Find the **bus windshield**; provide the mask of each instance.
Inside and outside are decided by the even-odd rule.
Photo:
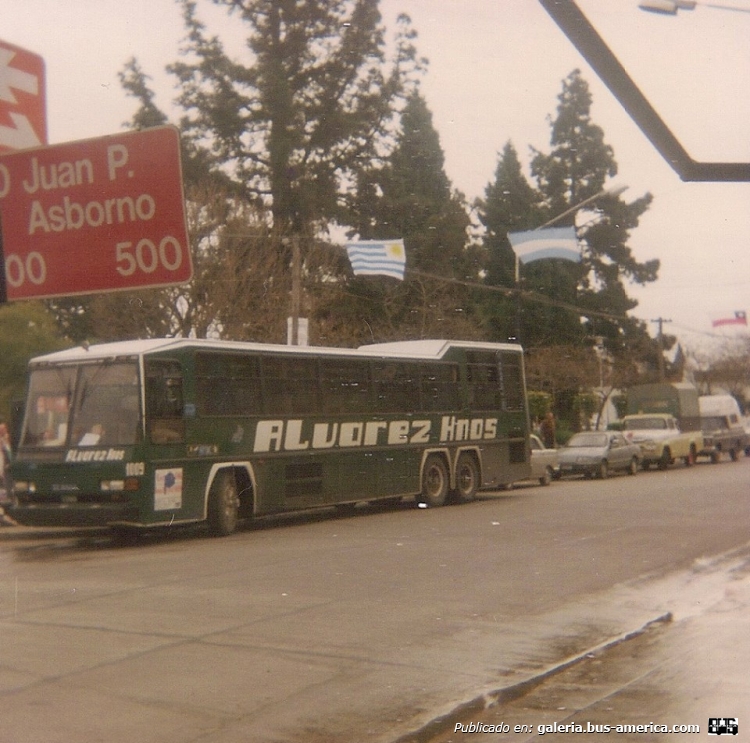
[[[136,443],[140,436],[140,401],[137,364],[117,362],[36,369],[31,372],[25,422],[20,447],[61,447],[131,445]]]

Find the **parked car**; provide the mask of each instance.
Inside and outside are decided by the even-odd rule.
[[[549,485],[552,479],[557,476],[558,466],[558,449],[546,448],[538,436],[532,434],[530,437],[531,457],[531,480],[538,480],[540,484],[545,486]]]
[[[633,476],[637,473],[642,457],[640,445],[629,442],[620,432],[612,431],[576,433],[558,453],[560,474],[582,474],[588,477],[596,476],[604,480],[612,471],[622,470]]]
[[[721,460],[722,454],[727,453],[732,461],[736,461],[742,451],[747,449],[746,432],[742,422],[740,410],[736,399],[730,395],[709,395],[699,397],[700,420],[703,433],[704,447],[698,452],[698,456],[708,456],[713,464]]]

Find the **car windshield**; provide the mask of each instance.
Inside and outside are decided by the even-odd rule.
[[[568,444],[569,447],[601,447],[606,446],[608,438],[607,434],[603,433],[589,432],[575,434],[570,440]]]
[[[661,418],[641,418],[634,420],[624,420],[624,430],[661,430],[667,428],[667,421]]]
[[[722,429],[727,429],[728,427],[724,418],[720,417],[701,417],[701,427],[703,431],[714,431]]]
[[[31,375],[26,410],[26,419],[20,446],[52,448],[67,446],[124,445],[137,443],[140,427],[140,398],[136,363],[101,363],[82,366],[53,367],[34,370]]]

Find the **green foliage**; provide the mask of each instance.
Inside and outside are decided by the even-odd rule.
[[[637,303],[627,295],[626,282],[647,283],[657,279],[658,261],[637,262],[626,242],[652,201],[649,193],[629,203],[614,195],[598,197],[578,227],[584,262],[540,261],[523,267],[519,285],[507,232],[535,228],[600,192],[617,170],[614,152],[591,117],[591,93],[579,70],[564,79],[547,153],[532,150],[530,183],[511,141],[504,146],[492,181],[475,207],[484,232],[478,245],[469,239],[470,222],[464,196],[452,188],[433,118],[416,82],[426,67],[416,52],[416,36],[406,15],[400,18],[389,47],[376,0],[209,0],[226,10],[245,34],[245,53],[232,59],[199,19],[197,0],[179,0],[186,32],[180,60],[169,66],[177,86],[194,279],[183,287],[61,300],[51,303],[66,335],[77,341],[165,335],[193,335],[283,341],[290,293],[292,245],[302,246],[302,314],[311,318],[310,342],[337,345],[416,337],[516,339],[533,352],[557,349],[551,356],[536,355],[539,389],[551,394],[557,417],[574,418],[574,396],[587,385],[596,384],[601,371],[592,352],[595,337],[603,337],[613,383],[634,377],[644,362],[654,368],[659,352],[642,323],[625,316]],[[333,226],[364,238],[405,238],[408,279],[353,278],[343,251],[325,241]],[[164,124],[168,118],[156,107],[146,74],[135,59],[128,61],[120,78],[125,91],[140,104],[130,124],[137,128]],[[575,224],[574,214],[556,224]]]
[[[622,418],[626,415],[627,411],[627,398],[625,394],[618,394],[611,398],[612,403],[617,413],[618,418]]]
[[[551,394],[547,392],[532,390],[528,390],[528,399],[530,416],[532,420],[541,420],[552,408],[553,399]]]
[[[9,419],[11,402],[23,399],[25,387],[26,367],[30,358],[67,347],[72,345],[59,335],[54,319],[40,302],[22,302],[0,306],[0,384],[0,418]]]
[[[603,130],[591,121],[591,96],[587,84],[577,69],[563,81],[556,118],[551,121],[550,153],[532,149],[531,172],[537,187],[526,181],[514,146],[507,142],[498,162],[494,181],[487,186],[484,199],[478,202],[479,217],[486,229],[483,242],[487,257],[487,283],[514,288],[507,297],[488,296],[483,303],[483,315],[489,335],[496,340],[516,337],[527,349],[561,346],[591,348],[595,337],[603,337],[603,346],[623,376],[629,376],[637,362],[649,363],[658,353],[644,323],[626,316],[638,303],[627,295],[625,282],[647,283],[656,280],[659,261],[637,262],[626,242],[642,214],[648,209],[652,199],[650,193],[628,204],[615,194],[600,195],[608,179],[618,172],[612,148],[605,142]],[[513,252],[507,239],[507,232],[539,228],[551,221],[556,225],[576,225],[584,257],[581,263],[550,259],[522,266],[519,285],[515,283]],[[575,205],[596,196],[589,209],[576,210]]]
[[[577,305],[591,311],[584,329],[588,336],[603,336],[609,351],[615,353],[626,351],[622,341],[623,325],[630,324],[629,330],[647,337],[645,325],[634,328],[632,322],[625,319],[626,312],[635,308],[638,302],[628,297],[623,282],[627,280],[642,284],[656,281],[660,261],[653,260],[642,263],[636,261],[627,243],[631,230],[638,226],[640,216],[650,207],[652,196],[647,194],[628,204],[617,195],[601,195],[592,206],[589,221],[578,227],[578,235],[583,244],[583,263],[566,268],[564,275],[570,281]],[[549,219],[601,192],[608,177],[616,176],[618,169],[612,148],[605,143],[603,130],[592,122],[590,112],[592,100],[588,85],[576,69],[563,83],[556,118],[552,123],[551,150],[548,155],[536,150],[530,167],[543,197]],[[538,277],[529,271],[529,283],[532,288],[544,291]],[[555,224],[575,224],[575,213]],[[576,317],[570,313],[568,321],[569,326],[578,322]],[[572,338],[579,332],[577,328],[566,334]]]
[[[185,59],[170,66],[177,79],[180,92],[178,103],[185,112],[181,129],[193,148],[203,151],[214,165],[223,169],[242,190],[248,201],[271,209],[275,228],[303,235],[313,225],[338,217],[342,194],[362,159],[370,159],[386,136],[397,102],[417,64],[408,19],[402,18],[394,58],[389,66],[385,60],[385,34],[377,4],[368,0],[301,0],[292,3],[275,0],[213,0],[214,4],[225,7],[246,29],[247,60],[230,60],[217,37],[208,37],[192,0],[181,0],[186,28]]]
[[[158,335],[217,335],[283,342],[290,287],[291,246],[295,240],[303,250],[304,312],[322,315],[331,311],[331,287],[344,280],[346,267],[316,237],[349,212],[353,186],[364,163],[369,164],[393,148],[392,134],[399,111],[421,69],[408,17],[399,17],[391,58],[386,60],[386,41],[377,3],[370,0],[244,0],[211,0],[224,8],[246,32],[246,56],[236,60],[228,57],[220,40],[208,33],[194,0],[180,0],[186,32],[181,59],[168,67],[177,82],[183,161],[195,277],[187,286],[107,296],[58,300],[52,303],[62,325],[75,339],[103,340]],[[147,76],[136,59],[129,60],[120,77],[124,90],[140,104],[130,124],[135,128],[164,124],[168,118],[156,107]],[[316,337],[321,338],[342,324],[334,321]],[[320,297],[324,307],[309,306]]]
[[[507,238],[507,232],[533,229],[541,224],[541,196],[528,182],[523,173],[516,149],[511,142],[507,142],[498,161],[493,182],[487,185],[484,199],[478,199],[476,205],[479,219],[484,226],[485,230],[483,241],[487,255],[487,283],[511,287],[515,285],[515,260],[513,251]]]
[[[576,395],[573,400],[573,411],[577,418],[581,427],[588,429],[591,418],[599,410],[599,400],[596,395],[590,392],[581,392]]]
[[[355,278],[348,291],[358,296],[360,317],[366,317],[370,338],[385,339],[409,337],[430,337],[473,338],[478,336],[478,324],[472,321],[470,295],[466,287],[450,280],[474,279],[479,273],[478,255],[467,247],[468,216],[463,195],[453,189],[444,169],[444,154],[427,105],[421,94],[415,93],[409,97],[401,117],[392,152],[385,163],[375,161],[359,172],[357,197],[352,205],[349,221],[361,239],[404,238],[407,257],[407,279],[397,286],[384,285],[383,279]]]
[[[422,96],[416,93],[409,98],[402,114],[394,149],[383,167],[372,166],[360,175],[359,191],[351,222],[362,239],[393,238],[403,237],[406,241],[409,268],[440,273],[450,276],[465,276],[472,273],[466,264],[465,247],[469,222],[462,195],[454,192],[444,169],[444,154],[427,105]]]

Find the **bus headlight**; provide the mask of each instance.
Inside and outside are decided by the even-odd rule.
[[[36,492],[36,483],[29,481],[13,481],[13,489],[15,493],[20,494],[32,494]]]
[[[125,480],[104,480],[100,482],[100,488],[102,492],[120,492],[124,491],[125,487]]]

